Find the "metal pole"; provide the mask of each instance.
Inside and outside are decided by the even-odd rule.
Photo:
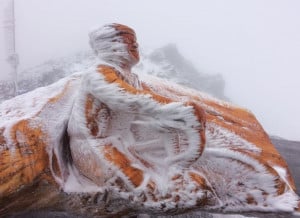
[[[0,82],[0,101],[3,100],[8,99],[18,94],[18,56],[16,52],[16,48],[15,15],[15,4],[14,0],[1,0],[1,12],[1,25],[0,23],[1,31],[0,29],[1,38],[3,38],[3,42],[1,39],[1,45],[2,43],[1,49],[4,57],[6,55],[5,61],[6,59],[7,63],[3,63],[3,73],[4,71],[3,77]]]
[[[18,84],[18,66],[19,62],[17,53],[16,52],[16,46],[15,25],[15,4],[14,0],[9,0],[7,3],[6,19],[5,23],[5,27],[7,42],[7,60],[11,67],[12,82],[13,87],[12,94],[14,96],[16,96],[18,91],[17,82]]]
[[[13,65],[14,89],[14,96],[16,96],[18,92],[18,66],[19,62],[17,53],[16,52],[16,45],[15,28],[15,4],[14,0],[12,0],[12,20],[13,18],[12,25],[12,29],[13,45],[13,58],[12,56],[13,61]]]

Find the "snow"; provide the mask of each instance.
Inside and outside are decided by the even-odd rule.
[[[104,181],[101,181],[102,186],[116,193],[121,193],[125,197],[133,194],[135,201],[140,202],[139,193],[147,193],[147,185],[149,181],[153,181],[157,184],[155,196],[162,199],[158,202],[149,199],[144,204],[148,207],[158,208],[162,201],[166,206],[166,210],[175,207],[173,197],[165,199],[166,193],[178,193],[176,184],[171,178],[177,174],[181,174],[187,182],[186,186],[179,191],[182,200],[177,203],[186,208],[195,204],[195,199],[203,197],[203,192],[193,192],[196,186],[192,183],[187,173],[184,173],[186,165],[180,163],[186,158],[191,158],[195,150],[185,150],[180,154],[174,153],[172,144],[172,134],[164,128],[168,127],[185,130],[190,144],[199,144],[198,134],[192,130],[190,133],[187,127],[197,125],[197,121],[193,118],[191,108],[185,107],[180,103],[174,103],[166,105],[161,105],[156,102],[148,95],[136,95],[126,92],[117,85],[107,83],[102,75],[91,69],[86,73],[82,83],[82,89],[73,109],[69,125],[69,133],[77,138],[71,142],[71,148],[76,150],[85,163],[92,153],[97,153],[98,158],[94,156],[94,160],[103,170],[110,169],[111,174],[104,175]],[[283,195],[277,196],[274,180],[277,178],[267,170],[261,163],[247,155],[231,150],[232,146],[248,151],[260,153],[262,149],[229,131],[209,122],[206,129],[214,128],[214,132],[206,131],[207,141],[205,151],[192,167],[206,179],[210,188],[214,190],[214,195],[218,197],[215,202],[214,208],[222,208],[226,211],[246,211],[250,210],[267,211],[292,211],[297,205],[298,196],[289,189]],[[109,137],[104,140],[100,139],[95,140],[91,138],[86,126],[86,122],[82,117],[85,96],[90,92],[95,98],[106,105],[113,111],[110,129],[108,133]],[[134,187],[126,176],[117,168],[106,161],[100,146],[111,143],[133,161],[133,165],[144,172],[144,179],[140,187]],[[176,84],[160,82],[171,86],[190,94],[200,96],[199,98],[214,100],[214,98],[192,90],[184,89]],[[130,147],[136,149],[144,160],[150,161],[154,168],[147,168],[129,152]],[[127,191],[111,186],[118,176],[126,183]],[[246,202],[249,195],[258,203],[251,205]],[[138,138],[134,137],[132,130],[135,126],[138,131]],[[227,107],[234,107],[229,104],[218,100],[217,102]],[[185,119],[185,126],[180,122],[173,122],[180,119]],[[154,81],[142,78],[150,85]],[[239,183],[243,184],[242,188],[237,185]],[[266,198],[264,193],[269,193]],[[164,96],[170,96],[169,92]]]
[[[106,25],[101,28],[97,28],[89,33],[90,43],[91,46],[96,55],[100,58],[99,59],[111,64],[118,66],[121,66],[124,61],[131,61],[130,55],[128,53],[127,45],[123,43],[123,41],[122,37],[116,34],[115,28],[111,25]]]
[[[139,207],[143,201],[143,207],[166,211],[177,207],[182,208],[194,207],[198,200],[211,201],[203,209],[230,211],[283,211],[292,212],[297,206],[299,198],[292,190],[288,183],[286,170],[278,166],[271,166],[287,186],[283,194],[278,195],[276,185],[277,176],[269,171],[266,166],[246,153],[235,151],[231,147],[259,154],[261,149],[234,133],[208,121],[205,128],[206,141],[204,150],[199,149],[203,141],[199,133],[204,127],[201,118],[196,116],[197,108],[187,102],[193,100],[202,108],[216,115],[217,119],[224,120],[221,111],[206,104],[207,100],[213,102],[224,108],[242,109],[233,105],[192,89],[185,88],[177,84],[146,75],[141,75],[140,81],[150,87],[151,91],[147,92],[141,89],[138,77],[133,76],[131,86],[136,91],[130,92],[115,81],[108,82],[101,67],[95,65],[81,72],[73,74],[47,87],[43,87],[3,102],[0,106],[0,128],[5,126],[4,135],[8,146],[0,149],[10,149],[13,157],[15,146],[10,134],[11,127],[21,120],[30,120],[30,125],[40,127],[47,136],[46,141],[51,173],[57,182],[65,192],[103,192],[108,189],[113,195],[127,199]],[[113,63],[117,65],[116,69],[124,77],[125,73],[120,69],[122,62],[131,61],[126,48],[120,38],[111,32],[111,27],[100,28],[90,33],[90,42],[96,53],[103,61],[96,64],[106,67]],[[70,138],[70,148],[73,160],[73,164],[65,160],[61,139],[66,132]],[[105,151],[107,147],[113,148],[125,157],[119,165],[108,159],[105,155],[114,155],[111,150]],[[128,170],[141,172],[141,182],[136,185],[128,172]],[[98,132],[93,134],[88,119],[89,115],[95,115]],[[56,173],[52,165],[53,155],[58,160],[61,176]],[[202,187],[192,179],[191,173],[197,174],[204,181]],[[163,98],[172,99],[171,104],[155,99],[153,92]],[[91,98],[92,110],[87,111],[88,98]],[[111,49],[121,51],[111,53]],[[155,184],[151,189],[149,184]],[[111,40],[102,40],[107,37]]]
[[[189,169],[186,161],[197,155],[197,146],[200,142],[199,134],[196,130],[200,128],[199,124],[193,113],[193,108],[184,106],[182,102],[162,105],[152,99],[150,95],[144,94],[137,95],[126,92],[116,84],[107,82],[93,67],[89,70],[69,76],[47,87],[43,87],[6,101],[0,105],[0,125],[7,127],[3,135],[10,140],[9,128],[19,120],[37,117],[30,124],[43,123],[43,129],[48,135],[48,150],[50,163],[54,154],[63,172],[63,176],[56,175],[52,169],[53,176],[65,192],[89,192],[109,190],[116,195],[131,199],[138,204],[141,200],[141,192],[148,196],[148,200],[144,203],[144,207],[158,209],[163,202],[166,206],[165,211],[175,207],[174,200],[176,193],[182,198],[176,205],[182,208],[194,206],[196,199],[204,197],[203,191],[194,192],[196,185],[192,182],[187,172],[197,172],[207,181],[207,185],[213,190],[212,195],[215,200],[215,205],[210,209],[221,209],[225,211],[246,211],[250,210],[265,211],[292,211],[297,206],[298,196],[290,189],[278,196],[274,187],[275,176],[271,174],[256,160],[246,155],[230,150],[232,144],[241,149],[259,153],[261,150],[251,143],[229,131],[214,124],[207,122],[207,130],[212,128],[216,131],[206,131],[206,147],[200,158]],[[101,134],[95,138],[89,132],[84,114],[85,103],[87,94],[92,94],[97,101],[105,104],[111,110],[110,114],[112,118],[108,129],[102,125],[101,130],[110,137],[101,138]],[[131,160],[132,166],[143,171],[144,175],[142,183],[137,187],[133,186],[128,178],[121,172],[119,168],[106,161],[103,155],[103,145],[111,143],[115,146]],[[75,165],[66,164],[62,155],[60,137],[67,127],[71,139],[70,143]],[[148,84],[159,82],[203,99],[215,100],[214,98],[193,90],[185,89],[178,85],[144,76],[142,80],[147,80]],[[187,137],[189,145],[178,153],[174,150],[172,129],[177,129],[183,132]],[[151,180],[157,185],[154,193],[159,200],[158,202],[151,200],[147,186]],[[152,168],[145,166],[131,153],[130,149],[136,150],[142,159],[146,160],[152,164]],[[178,174],[182,175],[184,185],[179,187],[177,182],[172,180],[173,176]],[[119,189],[115,185],[117,178],[121,178],[127,186]],[[61,94],[65,93],[63,97],[54,104],[49,104],[49,100]],[[285,169],[274,167],[283,180],[286,176]],[[246,203],[249,193],[258,204],[252,205]],[[87,166],[94,166],[94,168],[83,168],[81,164]],[[230,104],[216,101],[226,107]],[[11,140],[10,148],[13,153],[13,144]],[[243,187],[236,186],[239,181]],[[172,193],[171,197],[166,197],[168,193]],[[172,95],[166,91],[165,96]],[[264,196],[264,191],[270,194]]]

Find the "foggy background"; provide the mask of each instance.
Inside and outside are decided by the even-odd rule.
[[[113,22],[125,24],[135,29],[140,47],[145,48],[157,48],[169,43],[175,43],[186,58],[195,64],[200,71],[208,73],[221,73],[226,81],[225,94],[234,103],[250,109],[256,116],[268,133],[294,140],[300,140],[300,86],[300,1],[296,0],[225,0],[212,0],[208,1],[196,0],[183,1],[175,0],[153,0],[149,1],[129,0],[125,1],[117,0],[15,0],[16,32],[16,49],[20,59],[19,72],[42,63],[50,59],[67,56],[79,51],[89,49],[88,40],[88,33],[92,28]],[[8,77],[4,50],[5,42],[3,31],[0,27],[0,80]],[[2,27],[4,16],[2,12],[7,0],[0,0],[0,23]]]

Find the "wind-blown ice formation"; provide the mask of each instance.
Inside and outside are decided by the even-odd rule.
[[[93,49],[104,48],[98,43],[107,43],[104,36],[109,36],[109,43],[122,42],[129,51],[116,56],[112,53],[119,47],[104,47],[113,54],[106,56],[109,60],[86,71],[68,77],[50,86],[45,87],[4,102],[0,106],[0,177],[0,197],[7,196],[24,186],[32,184],[37,178],[46,179],[53,178],[60,187],[69,192],[100,190],[108,190],[115,196],[127,199],[138,207],[150,208],[155,210],[184,209],[196,207],[204,209],[231,211],[279,211],[292,212],[299,207],[299,199],[295,192],[295,186],[285,161],[276,150],[265,132],[254,116],[247,110],[213,98],[194,90],[150,76],[138,77],[129,70],[138,61],[137,46],[128,46],[135,41],[134,31],[124,26],[113,24],[102,31],[91,34],[92,45],[97,44]],[[114,34],[118,34],[118,38],[111,41]]]

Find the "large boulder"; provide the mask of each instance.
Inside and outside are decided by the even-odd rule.
[[[2,201],[41,180],[47,180],[55,183],[57,188],[69,192],[109,192],[113,198],[125,199],[137,207],[160,211],[168,211],[174,209],[198,208],[221,211],[276,211],[293,212],[298,206],[298,197],[295,193],[295,184],[285,161],[274,147],[268,136],[250,111],[212,97],[200,92],[154,77],[144,75],[140,79],[143,90],[137,90],[119,78],[116,69],[102,66],[67,77],[52,85],[38,89],[4,102],[0,105],[0,194],[0,204],[6,204]]]
[[[33,193],[45,194],[56,193],[61,196],[56,189],[60,189],[67,193],[96,193],[94,197],[81,196],[87,202],[81,205],[93,211],[99,204],[99,196],[102,192],[102,199],[117,199],[128,203],[114,209],[118,211],[130,208],[151,210],[156,212],[179,211],[194,208],[219,211],[270,211],[293,212],[299,209],[299,198],[295,192],[295,185],[286,163],[272,144],[268,136],[251,112],[244,109],[206,95],[198,91],[145,75],[140,77],[133,73],[132,68],[140,59],[135,33],[133,29],[121,24],[108,24],[89,33],[91,47],[101,60],[98,64],[83,72],[65,78],[50,86],[38,89],[0,104],[0,152],[1,158],[0,203],[7,202],[26,188],[37,187]],[[51,201],[43,199],[31,206],[31,209]],[[6,203],[0,211],[6,211],[14,206]],[[43,189],[39,188],[42,181],[46,181]],[[41,195],[35,194],[37,199]]]

